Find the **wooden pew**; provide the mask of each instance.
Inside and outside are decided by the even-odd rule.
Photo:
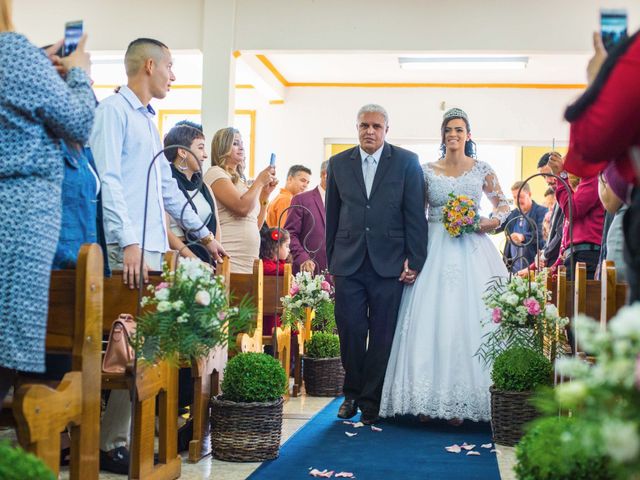
[[[292,282],[292,266],[288,262],[284,267],[284,272],[282,276],[278,276],[276,285],[276,276],[265,276],[264,281],[263,296],[264,300],[263,305],[263,314],[282,317],[284,314],[281,298],[288,294],[290,290]],[[269,332],[264,332],[263,343],[273,345],[274,356],[278,358],[288,377],[290,374],[291,356],[293,347],[292,342],[291,327],[278,327],[276,326],[273,333]],[[294,383],[293,396],[297,396],[299,391],[299,386],[296,390],[295,380]]]
[[[574,305],[573,316],[580,314],[585,314],[592,318],[600,318],[601,285],[600,281],[587,279],[587,268],[584,262],[576,262],[574,289]]]
[[[614,261],[604,260],[601,269],[601,297],[600,322],[603,329],[605,328],[608,321],[617,313],[620,308],[625,305],[626,301],[628,285],[622,282],[618,282]]]
[[[181,471],[181,460],[177,451],[178,369],[164,361],[152,366],[139,361],[135,370],[135,379],[133,369],[122,374],[102,373],[102,388],[111,390],[136,388],[135,415],[132,419],[133,425],[133,434],[130,440],[130,460],[132,464],[132,479],[159,480],[179,478]],[[137,312],[138,298],[138,290],[130,288],[124,284],[121,271],[114,271],[111,278],[105,279],[104,290],[104,312],[103,333],[108,334],[115,319],[122,313],[129,313],[135,316]],[[154,466],[154,451],[156,396],[159,404],[159,463]],[[173,269],[176,265],[177,255],[173,252],[166,252],[164,259]],[[149,272],[150,285],[156,285],[163,281],[159,272]]]
[[[55,389],[42,384],[24,383],[17,389],[11,406],[16,423],[18,440],[23,447],[42,459],[58,478],[60,458],[60,434],[70,424],[71,441],[70,480],[98,479],[99,469],[100,387],[101,355],[101,331],[103,299],[103,256],[100,247],[95,244],[85,244],[80,248],[76,270],[52,271],[49,295],[49,308],[47,328],[46,349],[47,353],[72,353],[72,370],[66,374]]]
[[[239,303],[245,296],[249,297],[256,311],[255,322],[252,327],[252,331],[246,332],[240,332],[236,337],[236,348],[237,352],[263,352],[263,306],[264,298],[263,294],[264,284],[264,274],[262,260],[255,260],[252,274],[230,273],[230,287],[231,301],[235,304]],[[233,356],[233,352],[230,349],[229,356]],[[228,257],[224,262],[229,262]]]
[[[191,408],[191,413],[193,425],[193,437],[189,444],[189,451],[188,462],[195,463],[211,452],[205,450],[205,442],[209,428],[209,408],[211,396],[219,393],[221,373],[218,360],[214,355],[222,349],[217,349],[207,357],[199,359],[193,359],[191,363],[191,369],[194,385],[193,404]],[[224,278],[227,296],[228,298],[230,291],[230,264],[227,257],[216,273]]]

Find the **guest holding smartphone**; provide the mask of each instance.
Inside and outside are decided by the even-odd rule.
[[[88,138],[93,122],[96,101],[90,85],[90,57],[85,50],[86,36],[82,37],[75,52],[64,58],[54,58],[55,69],[49,57],[61,47],[62,40],[45,52],[33,45],[22,35],[13,31],[10,0],[0,0],[0,121],[0,266],[0,406],[17,372],[43,372],[45,367],[45,340],[50,274],[61,226],[61,186],[63,178],[63,159],[59,139],[84,144]]]

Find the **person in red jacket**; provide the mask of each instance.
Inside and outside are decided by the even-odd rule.
[[[594,33],[594,54],[587,67],[588,88],[578,100],[566,109],[565,118],[571,123],[569,149],[565,163],[566,170],[582,177],[594,177],[611,163],[624,180],[635,187],[631,195],[630,206],[623,219],[625,244],[625,261],[628,267],[628,280],[631,288],[630,301],[640,300],[640,243],[637,239],[640,235],[640,173],[634,174],[634,151],[638,166],[636,170],[640,172],[640,71],[640,30],[607,53],[599,33]]]
[[[275,276],[276,274],[282,276],[284,273],[284,267],[287,262],[290,262],[290,235],[285,229],[269,228],[261,230],[260,257],[263,263],[263,269],[264,275]],[[278,316],[265,315],[263,318],[263,334],[271,335],[274,327],[280,325],[280,320]]]

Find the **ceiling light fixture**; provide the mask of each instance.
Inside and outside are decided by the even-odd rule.
[[[429,56],[431,57],[399,57],[399,64],[402,69],[411,70],[487,70],[510,69],[522,69],[526,68],[529,58],[525,56],[493,56],[459,57]]]

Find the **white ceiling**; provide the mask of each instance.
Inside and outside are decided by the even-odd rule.
[[[557,84],[581,84],[585,82],[585,70],[589,55],[571,54],[554,54],[550,55],[518,54],[530,57],[526,69],[516,70],[456,70],[426,71],[406,70],[399,67],[398,56],[416,56],[416,53],[400,53],[292,53],[264,54],[268,59],[289,83],[534,83]],[[245,79],[242,67],[238,66],[236,82],[241,83],[249,83],[250,78]]]

